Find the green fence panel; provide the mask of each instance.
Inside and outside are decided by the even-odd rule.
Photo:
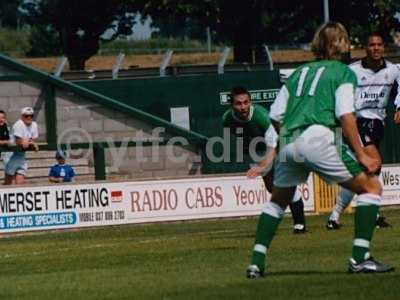
[[[74,82],[88,89],[105,95],[171,122],[170,109],[178,107],[188,107],[190,119],[190,130],[194,131],[209,137],[222,136],[221,115],[230,107],[226,101],[230,90],[233,86],[240,85],[250,90],[253,98],[253,102],[269,107],[281,85],[278,71],[260,71],[256,72],[242,72],[223,74],[195,75],[175,77],[132,79],[84,81]],[[393,124],[393,108],[390,104],[388,111],[388,117],[386,122],[385,135],[381,149],[384,163],[400,163],[400,126]],[[248,166],[248,160],[242,163],[236,161],[237,155],[235,149],[231,146],[228,162],[208,162],[204,165],[203,172],[208,173],[245,171]],[[217,143],[213,148],[216,157],[221,157],[223,148]],[[230,141],[230,145],[235,145],[235,141]]]
[[[221,116],[228,107],[228,104],[221,104],[221,101],[226,101],[227,94],[233,86],[239,85],[243,86],[252,91],[255,98],[274,98],[280,86],[279,72],[275,71],[263,71],[261,72],[239,72],[220,75],[214,74],[206,75],[137,79],[82,81],[74,82],[86,88],[118,100],[124,103],[164,119],[170,122],[170,109],[177,107],[188,107],[190,118],[190,129],[194,131],[209,137],[222,134]]]
[[[394,106],[390,100],[389,103],[387,112],[387,116],[385,124],[385,129],[384,138],[381,145],[381,150],[382,158],[384,163],[400,163],[400,125],[396,125],[393,120],[394,116]]]
[[[190,124],[190,130],[209,137],[223,137],[223,129],[221,121],[222,114],[229,108],[228,98],[231,88],[239,85],[248,89],[252,96],[253,102],[268,106],[272,103],[281,85],[279,71],[259,71],[257,72],[239,72],[220,75],[216,74],[159,78],[133,79],[82,81],[74,82],[88,89],[107,96],[159,117],[167,121],[171,121],[171,108],[188,107]],[[245,158],[244,161],[238,161],[235,146],[235,141],[229,137],[229,158],[219,162],[211,161],[207,155],[203,156],[202,173],[218,173],[241,172],[247,170],[249,165],[249,159]],[[216,143],[212,148],[215,157],[221,157],[224,150],[221,143]]]

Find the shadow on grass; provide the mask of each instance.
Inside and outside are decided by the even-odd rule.
[[[334,271],[327,271],[307,270],[300,270],[298,271],[291,271],[271,272],[267,272],[265,276],[265,278],[269,277],[288,276],[295,276],[314,275],[324,276],[339,275],[353,275],[340,270]]]
[[[392,277],[399,277],[400,275],[398,272],[394,271],[395,272],[379,273],[360,273],[356,274],[352,273],[349,273],[343,270],[329,271],[306,270],[299,270],[297,271],[291,271],[271,272],[267,272],[265,275],[264,279],[267,279],[269,277],[274,277],[297,276],[308,276],[312,275],[325,276],[330,276],[335,275],[344,276],[350,280],[351,279],[356,279],[363,276],[379,276],[376,278],[389,276]]]

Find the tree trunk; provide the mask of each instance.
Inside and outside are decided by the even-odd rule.
[[[234,46],[233,52],[234,58],[234,62],[237,63],[253,63],[253,56],[252,49],[251,45],[241,44],[243,43],[235,44],[234,42],[233,48]]]
[[[254,63],[263,64],[267,64],[269,61],[267,53],[265,47],[262,45],[260,44],[254,47],[254,59],[255,59]]]
[[[234,63],[253,63],[253,55],[252,46],[253,42],[252,38],[252,34],[248,32],[249,30],[249,26],[245,26],[248,24],[241,24],[235,28],[235,31],[233,43],[233,47]]]
[[[68,28],[64,27],[60,32],[60,35],[63,49],[63,53],[67,56],[69,63],[70,70],[84,70],[86,61],[97,52],[99,45],[97,36],[88,36],[81,37],[76,34],[76,30],[72,28]]]
[[[234,55],[234,63],[254,63],[254,46],[259,44],[261,23],[260,20],[260,16],[261,10],[257,10],[253,7],[248,7],[246,5],[241,7],[240,11],[237,14],[242,16],[236,20],[236,24],[233,29],[234,31],[233,37]]]
[[[82,57],[74,56],[68,56],[67,55],[68,59],[70,70],[75,71],[81,70],[85,70],[85,65],[86,59]]]

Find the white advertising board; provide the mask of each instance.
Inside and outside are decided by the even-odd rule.
[[[383,191],[382,193],[381,206],[400,205],[400,166],[392,165],[383,165],[379,179],[382,185]],[[354,197],[351,204],[353,208],[357,205]]]
[[[387,165],[382,167],[381,173],[379,178],[382,184],[383,190],[382,197],[382,201],[381,205],[385,206],[386,205],[396,205],[400,204],[400,166],[391,165]]]
[[[242,176],[231,177],[214,177],[185,179],[110,183],[105,182],[88,184],[55,185],[35,187],[4,188],[0,190],[0,233],[39,230],[100,226],[122,224],[181,220],[209,218],[259,215],[265,202],[269,201],[270,195],[266,190],[261,178],[252,180]],[[305,211],[314,211],[314,202],[312,184],[309,180],[310,184],[300,187],[305,201]]]

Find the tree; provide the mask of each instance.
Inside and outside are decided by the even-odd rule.
[[[178,28],[187,28],[191,24],[202,24],[204,28],[208,26],[217,33],[219,41],[233,44],[234,62],[253,62],[253,53],[263,44],[309,42],[316,28],[322,21],[323,10],[321,1],[261,0],[243,0],[234,2],[230,0],[110,0],[105,1],[87,0],[83,1],[73,0],[25,0],[21,7],[28,21],[32,24],[37,24],[57,31],[62,51],[68,57],[71,69],[83,69],[86,60],[98,52],[100,40],[112,40],[121,35],[127,35],[132,33],[132,26],[135,21],[133,13],[140,12],[143,18],[151,16],[156,26],[169,23],[173,20]],[[330,1],[332,19],[343,22],[350,31],[352,37],[360,39],[373,29],[389,34],[392,29],[398,28],[399,22],[394,16],[395,12],[400,12],[400,0],[373,0],[369,1],[349,0]],[[104,38],[103,33],[110,28],[114,31],[108,38]]]
[[[400,2],[397,0],[378,0],[368,1],[346,0],[337,0],[332,2],[332,18],[341,22],[348,28],[351,37],[354,42],[362,44],[369,33],[376,31],[382,34],[386,41],[391,41],[391,32],[398,30],[400,25],[399,20],[395,17],[396,13],[400,11]]]
[[[0,0],[0,26],[3,27],[16,28],[20,25],[19,23],[20,17],[18,9],[19,5],[21,4],[22,0]]]
[[[56,32],[54,28],[48,25],[43,25],[40,24],[32,26],[30,29],[29,40],[30,47],[29,51],[25,54],[30,57],[36,57],[57,56],[61,54],[62,52],[58,37],[58,33]]]
[[[266,1],[250,0],[237,1],[233,5],[232,1],[224,0],[189,1],[169,0],[140,0],[141,11],[144,16],[150,15],[155,23],[157,25],[167,18],[173,18],[179,27],[183,27],[187,22],[196,20],[205,27],[209,26],[217,32],[222,41],[227,41],[233,43],[234,53],[234,60],[237,62],[252,62],[252,52],[251,50],[255,43],[255,37],[259,27],[260,21],[260,16]]]
[[[132,13],[137,11],[133,1],[123,0],[109,0],[105,1],[87,0],[83,1],[75,0],[33,0],[25,1],[21,6],[21,10],[24,14],[27,20],[33,25],[49,26],[58,32],[59,40],[62,51],[68,58],[70,69],[75,70],[84,69],[86,60],[98,52],[100,40],[105,41],[109,41],[114,39],[120,35],[130,35],[132,32],[132,27],[134,23],[134,16]],[[109,37],[102,36],[109,28],[113,31]]]
[[[282,43],[286,44],[310,42],[316,29],[323,21],[323,1],[259,0],[243,0],[234,2],[230,0],[207,0],[203,1],[187,0],[140,0],[140,5],[143,15],[151,15],[156,24],[164,18],[174,19],[177,25],[183,27],[186,20],[199,20],[204,27],[209,26],[216,31],[220,41],[232,43],[234,50],[234,62],[253,62],[253,49],[259,49],[262,44],[269,44]],[[331,20],[343,22],[349,30],[353,40],[360,40],[371,31],[378,30],[389,36],[391,30],[399,27],[399,21],[394,16],[396,12],[400,12],[400,0],[373,0],[369,1],[349,0],[330,1]]]
[[[184,26],[186,20],[199,20],[204,27],[209,26],[216,31],[219,41],[233,44],[234,62],[253,62],[253,53],[263,44],[292,41],[297,42],[302,41],[309,37],[313,30],[308,29],[322,21],[322,4],[317,5],[312,1],[303,1],[293,6],[293,1],[285,0],[274,0],[270,1],[260,0],[242,0],[234,3],[229,0],[186,1],[172,0],[142,0],[142,15],[151,15],[156,24],[165,18],[174,18],[178,26]]]

